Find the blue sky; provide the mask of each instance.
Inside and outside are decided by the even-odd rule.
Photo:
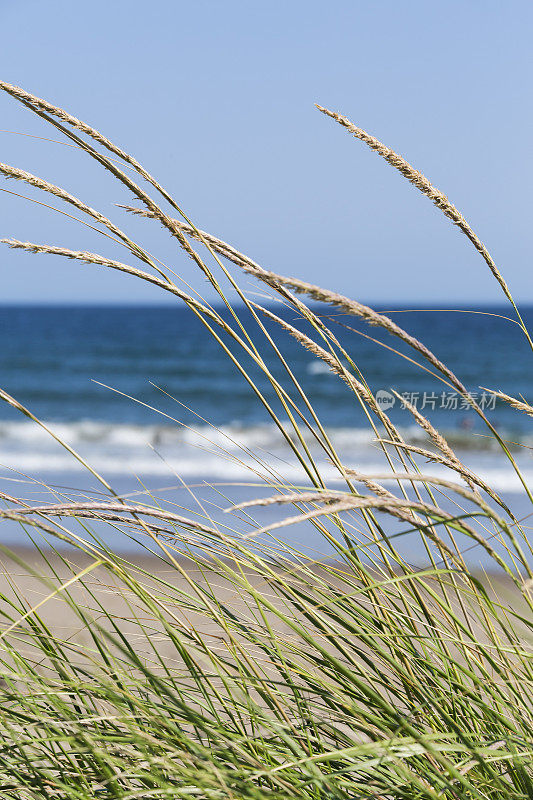
[[[48,0],[0,0],[0,21],[3,29],[0,76],[60,105],[94,125],[132,153],[166,185],[197,225],[235,244],[265,266],[335,288],[361,300],[386,304],[471,304],[500,301],[499,289],[475,250],[432,205],[379,158],[314,109],[314,101],[340,111],[406,157],[452,199],[487,244],[519,301],[533,303],[531,202],[532,162],[531,50],[533,7],[529,2],[349,2],[210,2],[94,0],[86,4]],[[126,218],[112,204],[129,200],[88,158],[66,147],[1,132],[0,158],[60,184],[110,215],[187,280],[204,290],[189,261],[151,223]],[[2,302],[157,302],[166,298],[132,279],[45,256],[32,257],[5,249],[0,252]],[[4,236],[119,255],[99,237],[45,209],[0,192],[0,233]],[[0,96],[0,129],[55,137],[46,126],[7,96]],[[0,187],[23,191],[10,180]]]

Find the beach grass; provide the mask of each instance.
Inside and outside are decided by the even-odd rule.
[[[454,372],[432,351],[384,314],[330,289],[266,269],[229,244],[195,226],[169,192],[133,158],[86,123],[19,88],[0,82],[0,89],[54,127],[115,179],[138,204],[125,207],[163,230],[194,263],[218,305],[182,283],[176,273],[110,219],[55,184],[10,165],[0,164],[2,176],[44,192],[123,249],[123,261],[55,244],[2,240],[10,247],[124,273],[174,295],[201,322],[279,432],[302,475],[300,486],[286,482],[261,453],[241,452],[258,496],[235,506],[221,495],[228,523],[215,523],[191,490],[191,508],[170,511],[154,497],[133,505],[50,428],[45,429],[101,484],[101,502],[75,500],[54,490],[45,504],[3,494],[0,518],[19,525],[32,547],[23,551],[1,546],[5,567],[1,583],[0,798],[328,798],[432,798],[533,798],[533,558],[526,531],[496,491],[462,462],[448,441],[418,409],[405,402],[405,413],[425,434],[427,446],[412,446],[391,421],[357,366],[357,347],[349,352],[336,335],[337,314],[359,318],[402,342],[409,356],[468,402],[521,482],[526,498],[533,498],[506,441]],[[388,469],[370,476],[342,459],[282,350],[290,336],[336,375],[364,413]],[[406,160],[342,116],[319,109],[376,152],[435,204],[479,252],[508,300],[520,332],[531,345],[530,335],[497,264],[457,208]],[[303,522],[312,527],[318,554],[325,545],[334,555],[328,561],[284,542],[283,531]],[[142,558],[106,545],[98,532],[103,525],[142,544]],[[415,538],[425,555],[425,566],[411,564],[403,554],[402,541]],[[308,442],[320,448],[343,484],[327,482]],[[489,566],[484,577],[470,568],[469,549],[481,550]],[[533,414],[528,403],[489,386],[518,413]],[[3,389],[0,397],[39,426],[45,424]],[[258,369],[273,387],[275,406],[261,391],[253,377]],[[250,276],[269,298],[264,304],[250,288]],[[273,353],[282,370],[274,375],[269,365]],[[279,516],[262,520],[275,507]]]

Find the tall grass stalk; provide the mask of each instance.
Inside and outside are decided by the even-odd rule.
[[[453,371],[421,342],[383,314],[337,292],[267,270],[226,242],[194,225],[168,191],[132,157],[85,122],[19,88],[0,81],[0,89],[55,128],[106,171],[142,205],[126,209],[159,224],[207,280],[226,311],[180,283],[175,274],[108,217],[48,180],[2,162],[0,173],[76,209],[83,223],[123,249],[123,260],[60,245],[3,239],[12,248],[70,259],[86,266],[116,270],[170,293],[200,321],[279,432],[302,471],[301,486],[286,481],[261,454],[241,450],[258,498],[235,505],[220,492],[227,523],[217,523],[190,487],[191,509],[168,512],[154,496],[140,504],[122,496],[51,429],[49,434],[100,481],[104,495],[100,502],[74,499],[56,489],[45,504],[2,493],[1,520],[19,525],[31,553],[0,546],[7,565],[0,600],[1,735],[0,794],[1,798],[288,798],[473,799],[533,798],[532,550],[526,532],[494,488],[464,465],[443,435],[414,408],[405,408],[428,439],[425,447],[410,444],[382,409],[357,365],[357,347],[349,351],[335,334],[335,319],[318,313],[313,301],[329,304],[399,339],[414,354],[396,353],[428,371],[468,400],[520,479],[529,500],[533,498],[508,445]],[[389,470],[367,476],[342,458],[282,349],[287,335],[328,366],[363,411]],[[395,152],[341,116],[319,108],[393,165],[460,228],[484,259],[516,313],[518,326],[532,342],[508,287],[484,245],[448,198]],[[279,531],[305,520],[312,527],[318,553],[325,544],[335,556],[327,561],[285,543]],[[251,276],[266,286],[271,298],[292,311],[291,322],[250,297],[244,286]],[[134,539],[150,560],[125,556],[125,548],[107,546],[99,533],[104,525],[115,531],[115,541]],[[400,545],[405,537],[417,537],[427,555],[425,568],[410,565]],[[472,571],[465,553],[473,547],[481,549],[491,565],[486,581]],[[311,440],[338,472],[343,489],[331,488],[313,452]],[[45,424],[3,389],[0,397],[35,423]],[[497,391],[518,413],[533,414],[530,404]],[[261,522],[262,507],[280,507],[278,521]],[[258,370],[272,387],[275,405],[258,385]],[[429,475],[427,461],[446,467],[446,477]],[[272,357],[282,369],[274,375]]]

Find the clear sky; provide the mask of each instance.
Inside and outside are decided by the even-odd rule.
[[[132,153],[168,187],[197,225],[227,240],[265,266],[335,288],[361,300],[390,304],[470,304],[500,300],[499,290],[480,257],[445,217],[386,163],[313,108],[314,101],[340,111],[405,156],[451,198],[486,243],[520,302],[532,302],[532,64],[533,4],[527,0],[374,1],[308,0],[256,2],[231,0],[93,0],[87,3],[57,0],[0,0],[2,41],[0,77],[48,99],[94,125]],[[183,276],[201,286],[186,258],[162,236],[154,223],[124,217],[112,204],[130,200],[85,156],[66,147],[1,132],[0,158],[64,186],[115,218]],[[2,302],[157,302],[166,298],[135,280],[56,258],[22,254],[5,249],[0,252]],[[103,239],[45,209],[0,191],[0,234],[21,239],[117,254]],[[57,137],[48,127],[4,94],[0,98],[0,129]],[[0,187],[29,194],[19,183],[2,181]]]

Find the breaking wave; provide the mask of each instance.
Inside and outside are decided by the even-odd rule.
[[[46,423],[53,433],[77,452],[98,472],[106,476],[178,476],[184,479],[246,481],[258,474],[301,483],[305,477],[282,432],[273,425],[244,425],[237,422],[216,428],[211,426],[149,425],[121,424],[87,420],[75,422]],[[30,421],[0,422],[0,469],[3,474],[18,472],[33,476],[78,473],[86,468],[56,442],[47,431]],[[494,441],[482,436],[472,436],[472,432],[450,431],[447,438],[464,460],[497,490],[503,492],[519,491],[520,483],[508,462],[495,447]],[[383,471],[386,465],[372,430],[358,428],[328,428],[328,435],[345,465],[367,473]],[[311,432],[306,433],[306,442],[327,481],[341,480],[339,474],[318,445]],[[515,437],[519,449],[516,456],[527,481],[533,484],[532,437]],[[428,446],[417,426],[402,429],[405,440]],[[432,464],[431,474],[444,474],[444,469]]]

